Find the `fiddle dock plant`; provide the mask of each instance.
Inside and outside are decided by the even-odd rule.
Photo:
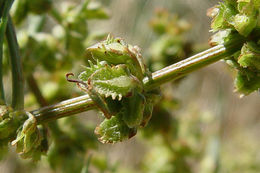
[[[97,43],[87,48],[88,64],[76,79],[71,77],[75,75],[68,72],[66,76],[67,81],[75,83],[86,94],[82,96],[70,99],[51,105],[42,104],[42,108],[36,110],[30,111],[24,109],[24,78],[22,70],[22,64],[26,64],[20,55],[20,50],[18,46],[12,18],[9,13],[13,0],[0,0],[0,6],[1,10],[0,17],[0,110],[0,142],[1,154],[3,155],[9,143],[16,146],[16,151],[24,158],[31,158],[34,160],[39,160],[42,154],[47,154],[49,138],[54,138],[48,135],[41,124],[49,124],[58,119],[93,109],[98,109],[104,120],[96,127],[95,132],[102,143],[114,143],[123,141],[135,136],[139,128],[145,128],[151,117],[154,105],[160,97],[159,87],[163,84],[175,80],[215,62],[223,60],[232,68],[236,69],[237,73],[234,84],[237,92],[244,96],[256,91],[260,88],[260,16],[259,18],[260,2],[257,0],[225,0],[207,11],[208,16],[212,17],[211,31],[215,33],[210,40],[211,48],[157,71],[151,73],[145,64],[139,47],[128,44],[121,38],[115,38],[108,36],[106,40]],[[12,103],[10,104],[5,101],[3,83],[3,47],[4,37],[6,38],[8,48],[12,74]],[[70,33],[70,29],[77,29],[68,23],[73,19],[64,22],[58,12],[52,7],[49,4],[45,11],[38,11],[35,9],[37,13],[50,13],[65,29],[65,41],[66,48],[74,49],[72,45],[68,46],[69,40],[73,40],[77,43],[81,38]],[[78,10],[72,23],[76,25],[84,16],[82,12],[88,5],[89,1],[86,1]],[[95,14],[102,18],[101,12]],[[74,10],[69,11],[74,14]],[[73,55],[69,54],[68,57]]]

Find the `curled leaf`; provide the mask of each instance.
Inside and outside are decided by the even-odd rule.
[[[39,160],[43,150],[42,145],[41,146],[43,139],[43,135],[39,129],[37,127],[37,123],[35,118],[31,113],[27,112],[24,113],[28,116],[28,119],[24,122],[23,126],[18,129],[18,134],[15,140],[13,140],[11,144],[14,145],[16,145],[16,152],[20,154],[22,158],[31,158],[34,160]]]

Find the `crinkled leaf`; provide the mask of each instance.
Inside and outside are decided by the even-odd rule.
[[[123,141],[124,139],[128,139],[135,135],[136,133],[136,129],[134,128],[129,128],[122,119],[122,115],[118,114],[119,115],[114,116],[110,119],[105,119],[97,128],[96,126],[95,132],[99,137],[100,135],[99,140],[103,143],[114,143]]]
[[[18,130],[18,134],[15,140],[13,142],[12,140],[12,145],[16,145],[16,151],[24,158],[31,158],[34,160],[39,160],[42,152],[42,146],[41,146],[43,138],[42,134],[37,127],[37,123],[35,118],[31,113],[27,112],[26,113],[27,117],[28,115],[28,119],[24,122],[23,126],[19,129]]]
[[[230,27],[233,22],[233,18],[237,13],[237,12],[234,6],[230,3],[220,3],[220,5],[214,7],[208,10],[208,16],[213,17],[211,28],[214,30],[212,31],[216,31],[220,29],[224,29],[228,27]]]
[[[235,81],[236,90],[241,93],[244,93],[242,94],[247,95],[254,91],[259,89],[260,87],[260,73],[255,73],[248,71],[244,72],[239,70]]]
[[[130,70],[130,72],[140,80],[141,79],[142,79],[145,72],[146,71],[142,56],[141,56],[139,48],[136,46],[132,46],[125,43],[122,39],[118,38],[110,38],[110,36],[108,36],[107,40],[103,41],[92,46],[87,49],[87,53],[91,54],[94,59],[103,60],[109,63],[114,65],[123,64],[127,65]]]
[[[234,24],[233,24],[235,28],[240,34],[244,36],[248,36],[256,26],[257,24],[257,18],[254,16],[249,16],[241,14],[237,14],[234,18]]]
[[[116,99],[121,100],[123,96],[131,95],[133,89],[140,88],[141,83],[132,75],[130,73],[125,65],[119,65],[111,67],[108,65],[92,74],[88,81],[88,87],[94,90],[99,94],[102,96],[108,97],[112,96],[112,99]]]
[[[15,137],[16,133],[16,131],[19,127],[21,122],[22,122],[22,116],[17,115],[20,113],[16,113],[12,112],[11,108],[7,106],[3,105],[1,105],[0,108],[0,140],[9,140]]]
[[[259,21],[258,17],[259,9],[259,2],[252,0],[253,1],[242,0],[235,2],[237,1],[231,1],[227,0],[225,1],[220,3],[219,5],[212,8],[208,10],[208,16],[212,17],[213,18],[211,26],[214,32],[222,29],[226,29],[228,28],[237,30],[240,34],[244,36],[248,36],[253,30],[257,25],[258,20]]]
[[[105,64],[108,64],[104,61],[100,61],[102,62],[97,61],[97,63],[95,66],[89,59],[88,63],[89,61],[89,67],[87,67],[84,69],[86,70],[81,73],[79,73],[81,74],[77,77],[81,80],[85,82],[87,82],[90,76],[95,72],[105,66]]]
[[[238,62],[242,67],[247,68],[247,67],[251,69],[260,71],[260,50],[259,45],[254,43],[255,42],[250,42],[246,44],[242,47],[241,54],[239,57]]]

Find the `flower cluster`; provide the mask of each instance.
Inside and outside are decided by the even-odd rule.
[[[208,16],[212,17],[213,19],[211,26],[213,32],[217,32],[210,40],[211,45],[225,44],[229,44],[236,39],[237,40],[244,40],[241,50],[238,51],[231,56],[226,59],[227,63],[238,71],[236,77],[235,84],[236,90],[244,95],[250,94],[252,92],[260,88],[260,55],[259,57],[260,49],[260,41],[259,37],[260,33],[260,18],[259,14],[260,8],[260,1],[256,0],[225,0],[225,1],[216,6],[208,10]]]
[[[31,158],[34,160],[39,160],[42,153],[46,153],[48,146],[44,145],[46,137],[44,133],[41,129],[37,127],[37,123],[35,117],[31,113],[22,111],[14,111],[7,106],[1,104],[0,109],[0,141],[1,155],[6,153],[3,152],[7,149],[8,144],[10,141],[12,145],[16,145],[16,151],[20,154],[22,158]]]
[[[95,103],[105,117],[105,120],[96,128],[95,132],[100,136],[99,140],[104,143],[113,143],[127,139],[135,135],[138,127],[143,127],[150,120],[154,99],[152,98],[156,95],[152,92],[146,92],[142,81],[144,77],[149,76],[149,72],[144,65],[143,60],[138,47],[126,44],[121,38],[112,38],[108,36],[107,40],[98,43],[87,49],[87,53],[92,60],[89,62],[90,66],[85,68],[85,70],[79,76],[79,80],[68,79],[69,81],[76,82],[80,89],[88,93],[91,98]],[[94,66],[93,61],[96,63]]]

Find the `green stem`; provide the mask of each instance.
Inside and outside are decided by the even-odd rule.
[[[144,82],[146,91],[147,90],[151,90],[155,88],[160,86],[162,84],[175,80],[203,67],[213,63],[221,59],[228,54],[227,49],[224,45],[219,45],[197,54],[191,57],[174,64],[162,69],[152,73],[152,79],[147,78],[149,77],[144,78],[143,82]]]
[[[39,105],[43,107],[48,105],[48,103],[47,101],[42,94],[36,80],[33,75],[34,74],[30,74],[27,78],[27,82],[29,87],[31,91],[34,95]],[[53,121],[49,123],[48,122],[47,126],[50,130],[53,136],[55,136],[56,139],[60,139],[58,137],[60,136],[62,132],[61,131],[56,121]]]
[[[49,10],[49,14],[52,18],[53,16],[53,20],[54,18],[56,22],[62,25],[62,17],[59,13],[55,8],[51,8],[50,12]]]
[[[7,25],[6,36],[10,54],[10,60],[12,72],[12,107],[16,110],[20,110],[24,109],[24,87],[23,82],[24,82],[22,69],[22,65],[21,58],[19,52],[19,48],[15,32],[11,18],[9,17]]]
[[[84,95],[79,97],[78,97],[64,101],[61,102],[53,105],[47,106],[31,112],[36,118],[38,123],[43,123],[58,119],[64,117],[87,111],[93,109],[97,108],[96,107],[94,103],[89,97],[88,95]]]
[[[232,54],[241,47],[241,42],[237,42],[240,44],[233,44],[229,46],[220,45],[209,49],[177,63],[162,69],[153,73],[151,78],[144,78],[143,82],[145,86],[145,90],[151,90],[158,87],[163,84],[170,81],[175,80],[186,75],[191,72],[202,68],[203,67],[213,63],[228,56]],[[68,100],[57,104],[42,108],[38,110],[32,111],[32,114],[34,114],[39,124],[48,121],[57,119],[63,117],[68,116],[96,108],[94,102],[90,99],[88,95],[84,95],[79,97]]]
[[[3,77],[3,63],[2,65],[3,59],[3,49],[4,35],[5,33],[8,20],[8,14],[13,2],[13,0],[7,0],[5,1],[1,0],[0,3],[0,104],[5,104],[5,96],[4,92]]]
[[[38,103],[41,107],[47,106],[48,104],[44,97],[43,96],[38,86],[37,82],[34,77],[33,74],[31,74],[27,76],[27,83],[29,88],[34,95]]]

